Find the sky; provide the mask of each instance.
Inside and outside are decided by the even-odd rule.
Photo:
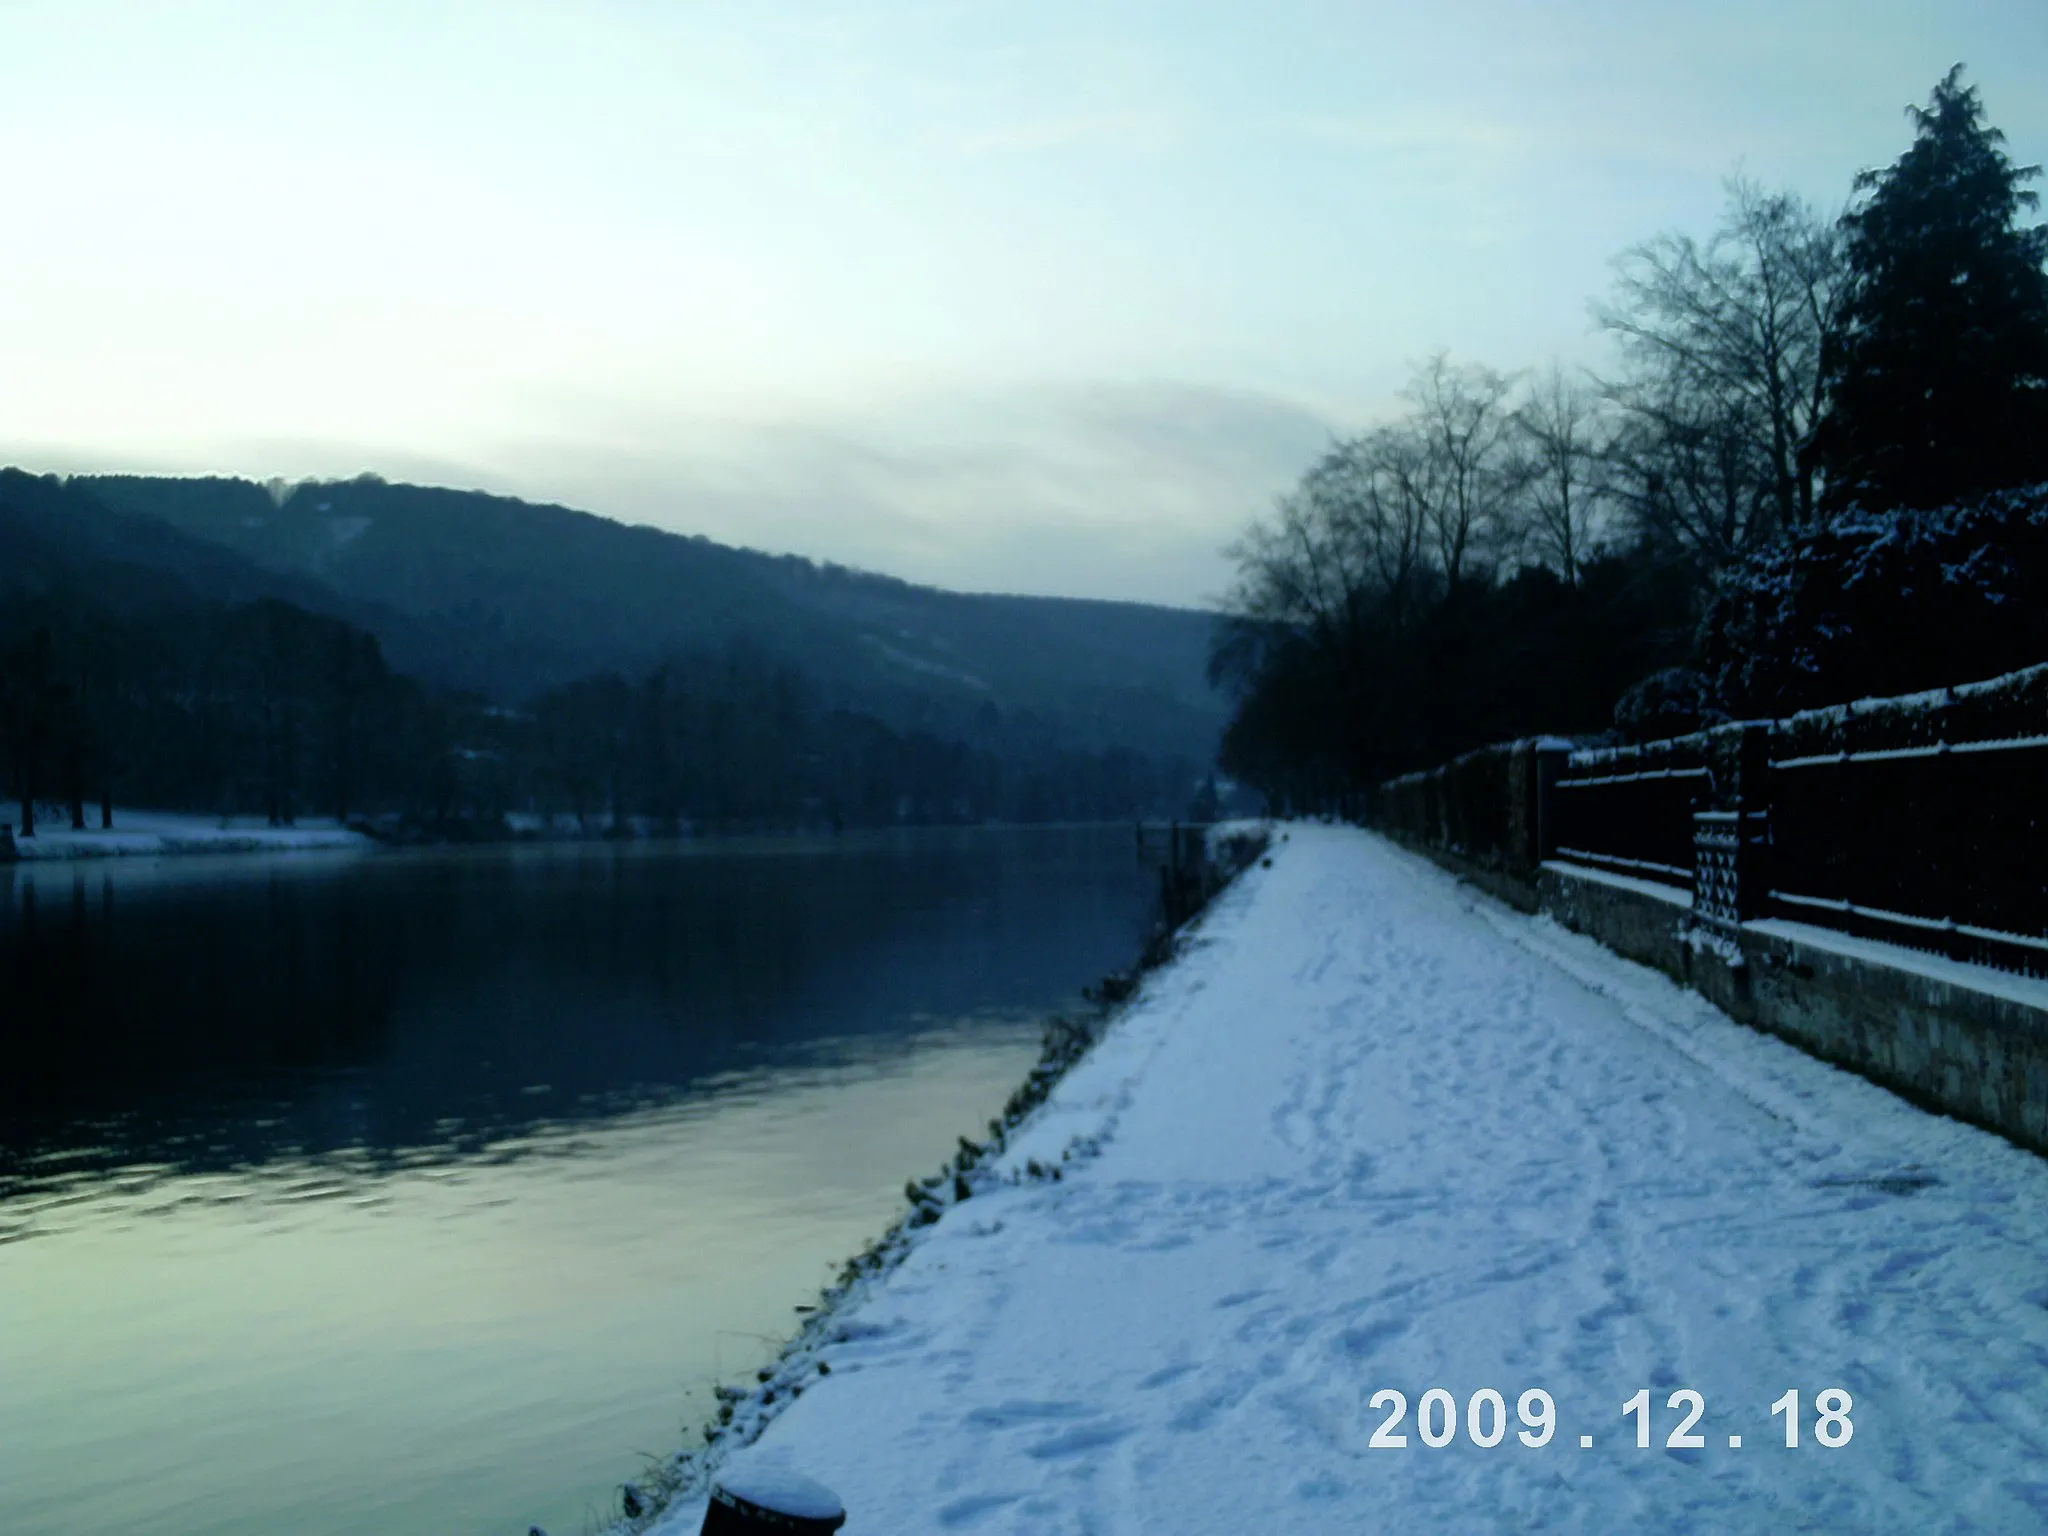
[[[2048,160],[2048,5],[2039,0],[1260,0],[786,3],[687,1],[0,0],[0,459],[37,471],[385,477],[478,488],[961,588],[1201,603],[1229,587],[1228,544],[1331,440],[1388,413],[1411,365],[1436,350],[1506,370],[1603,360],[1588,313],[1620,251],[1664,229],[1709,233],[1734,169],[1838,209],[1857,170],[1893,161],[1912,137],[1904,110],[1960,59],[2020,162]]]

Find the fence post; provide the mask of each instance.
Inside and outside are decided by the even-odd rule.
[[[1734,805],[1738,837],[1735,874],[1736,922],[1747,922],[1766,915],[1770,885],[1769,852],[1771,844],[1771,751],[1773,728],[1770,722],[1753,722],[1742,725],[1737,756]]]
[[[1704,757],[1708,771],[1705,791],[1693,804],[1694,871],[1692,905],[1696,921],[1730,936],[1742,921],[1738,887],[1740,834],[1739,792],[1735,783],[1740,771],[1741,749],[1729,750],[1728,736],[1738,727],[1720,727],[1708,733]]]
[[[1557,843],[1556,787],[1569,756],[1570,748],[1538,742],[1533,748],[1532,797],[1532,823],[1534,831],[1534,863],[1538,866],[1555,855]]]
[[[1747,723],[1719,728],[1710,736],[1707,755],[1714,769],[1709,794],[1694,808],[1694,913],[1701,922],[1730,936],[1743,923],[1765,915],[1769,885],[1770,798],[1769,791],[1771,727],[1768,723]]]

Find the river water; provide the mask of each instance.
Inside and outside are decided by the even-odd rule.
[[[1124,828],[929,832],[808,839],[138,861],[0,869],[0,1528],[14,1536],[371,1536],[582,1531],[648,1456],[672,1452],[712,1409],[711,1387],[763,1364],[837,1266],[900,1212],[904,1178],[937,1167],[962,1133],[979,1135],[1036,1056],[1038,1020],[1137,952],[1155,889]]]

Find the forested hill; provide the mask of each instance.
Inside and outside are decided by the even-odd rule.
[[[76,486],[10,469],[0,470],[0,594],[21,595],[53,591],[89,599],[95,606],[120,613],[200,602],[236,603],[271,598],[318,610],[334,607],[340,600],[307,578],[264,569],[230,550],[189,535],[157,519],[113,510]]]
[[[1116,747],[1203,764],[1211,760],[1226,708],[1204,677],[1212,621],[1207,614],[1138,604],[950,593],[785,556],[771,556],[574,511],[478,493],[391,484],[375,478],[298,485],[280,496],[248,480],[99,476],[68,481],[118,513],[160,521],[268,573],[331,591],[329,602],[295,600],[341,612],[378,633],[397,668],[437,684],[475,690],[508,703],[604,670],[637,676],[675,655],[738,644],[802,671],[832,704],[872,713],[894,725],[997,747],[1013,742],[1088,751]]]

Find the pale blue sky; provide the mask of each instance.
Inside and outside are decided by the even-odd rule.
[[[0,456],[35,469],[388,476],[487,488],[961,587],[1194,601],[1228,584],[1220,548],[1327,440],[1382,413],[1411,361],[1439,347],[1506,369],[1601,356],[1585,313],[1618,250],[1667,226],[1706,232],[1732,167],[1838,206],[1856,169],[1894,159],[1911,134],[1902,110],[1961,58],[2021,160],[2048,159],[2048,5],[2041,0],[1622,0],[1233,3],[527,3],[0,0]]]

